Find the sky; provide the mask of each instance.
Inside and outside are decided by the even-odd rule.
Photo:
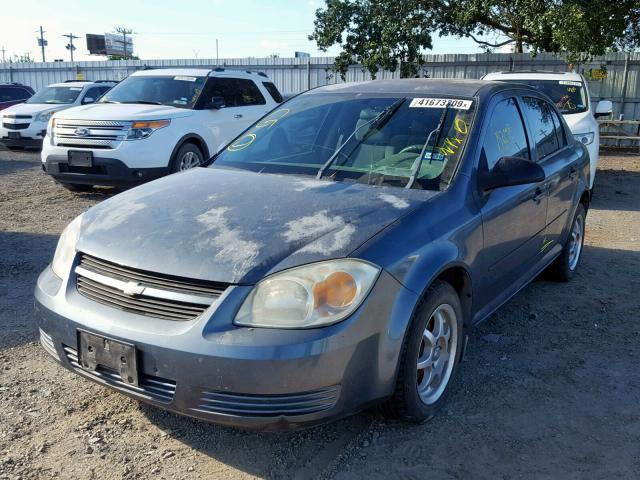
[[[219,41],[219,58],[263,57],[276,53],[283,57],[293,56],[295,51],[307,52],[313,56],[336,55],[341,49],[334,47],[324,54],[306,37],[312,32],[315,10],[325,4],[322,0],[130,0],[57,0],[53,1],[35,0],[21,0],[2,6],[2,26],[0,30],[0,51],[4,48],[7,59],[14,54],[30,53],[37,62],[42,60],[36,38],[42,25],[48,45],[45,50],[46,60],[60,59],[69,60],[69,53],[65,48],[69,40],[61,35],[72,33],[80,39],[73,41],[77,48],[74,54],[74,60],[104,60],[104,57],[90,56],[87,51],[85,35],[89,33],[100,34],[113,32],[116,25],[133,29],[134,53],[142,59],[216,58],[216,38]],[[472,40],[433,36],[434,49],[428,53],[477,53],[481,51]]]

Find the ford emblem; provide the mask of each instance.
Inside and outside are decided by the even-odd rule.
[[[82,128],[76,128],[74,132],[75,135],[78,136],[86,136],[90,134],[89,129],[80,127]]]

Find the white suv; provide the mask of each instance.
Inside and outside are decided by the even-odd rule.
[[[29,147],[40,147],[44,138],[48,122],[53,114],[75,106],[93,103],[118,82],[112,81],[68,81],[50,85],[40,90],[24,102],[5,109],[0,112],[0,142],[10,149]]]
[[[481,78],[485,80],[510,81],[529,85],[544,93],[552,100],[563,115],[576,140],[584,144],[588,150],[590,157],[590,186],[592,190],[599,158],[599,130],[596,118],[600,116],[606,116],[612,114],[612,102],[607,100],[600,101],[594,111],[590,100],[588,86],[582,75],[570,72],[515,71],[490,73]]]
[[[264,74],[218,68],[213,70],[207,69],[160,69],[139,71],[126,78],[94,104],[70,109],[55,115],[49,125],[42,152],[43,169],[57,181],[72,190],[83,190],[95,185],[129,186],[200,165],[250,125],[281,102],[282,98],[276,87]]]

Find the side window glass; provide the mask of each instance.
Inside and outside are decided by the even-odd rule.
[[[539,99],[530,97],[523,97],[525,113],[529,123],[536,146],[539,160],[551,154],[559,149],[558,139],[556,135],[556,128],[552,116],[554,113],[545,102]]]
[[[85,103],[86,99],[91,99],[95,102],[101,94],[99,93],[99,89],[96,87],[92,87],[87,90],[83,98],[83,103]]]
[[[480,165],[490,171],[495,165],[500,158],[508,156],[530,159],[530,154],[522,119],[517,105],[514,98],[509,98],[498,103],[491,115],[483,143],[480,158]]]
[[[263,82],[262,84],[276,103],[280,103],[284,100],[283,99],[280,93],[274,83],[270,82]]]
[[[261,105],[266,103],[264,97],[256,85],[252,80],[242,79],[238,79],[236,80],[238,87],[239,98],[238,101],[240,106]]]
[[[225,101],[225,105],[228,107],[234,107],[239,106],[239,91],[236,84],[235,79],[229,78],[215,78],[211,84],[210,97],[216,96],[223,97]]]

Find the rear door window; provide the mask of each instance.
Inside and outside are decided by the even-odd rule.
[[[557,134],[557,128],[554,124],[554,117],[555,113],[546,102],[540,99],[531,97],[523,97],[523,101],[525,113],[536,147],[539,160],[543,159],[558,150],[560,146]]]
[[[481,152],[480,161],[481,168],[491,171],[500,158],[505,157],[517,157],[530,159],[530,153],[521,114],[514,98],[510,98],[501,101],[497,104],[492,113],[488,125],[488,129],[485,135]]]

